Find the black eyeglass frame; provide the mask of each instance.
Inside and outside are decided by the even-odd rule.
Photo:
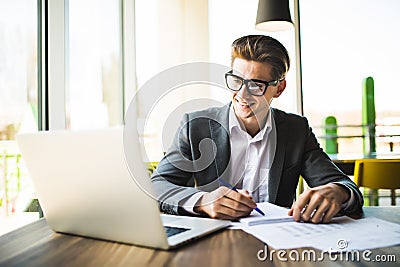
[[[285,79],[285,78],[279,79],[281,80],[276,80],[268,82],[263,80],[255,79],[245,79],[237,75],[233,74],[233,70],[231,70],[225,73],[225,82],[227,87],[232,91],[233,91],[237,92],[241,90],[244,84],[246,84],[246,89],[249,93],[250,94],[256,96],[260,96],[264,95],[268,88],[268,86],[276,86],[278,83],[279,82]],[[256,83],[260,83],[265,84],[265,89],[259,94],[254,94],[249,88],[248,83],[251,83],[249,82]],[[241,84],[239,88],[240,89],[233,89],[229,87],[228,82],[228,76],[234,77],[240,80],[241,80]]]

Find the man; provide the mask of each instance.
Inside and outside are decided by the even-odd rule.
[[[173,144],[158,166],[151,179],[162,211],[174,214],[193,214],[232,220],[246,216],[256,207],[256,202],[266,201],[285,207],[290,207],[288,213],[297,221],[307,221],[315,223],[328,222],[339,212],[357,215],[362,212],[363,198],[356,185],[336,167],[320,147],[306,119],[298,115],[290,114],[270,107],[272,99],[280,96],[287,86],[285,78],[290,66],[288,52],[282,44],[273,38],[261,35],[243,36],[232,43],[232,70],[225,74],[226,85],[232,92],[232,101],[227,106],[185,114],[177,133]],[[295,191],[301,175],[310,187],[294,203]],[[240,190],[235,191],[221,185],[221,180],[236,186]]]

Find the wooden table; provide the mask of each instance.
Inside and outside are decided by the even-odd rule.
[[[300,262],[288,260],[287,262],[280,261],[275,254],[271,262],[269,259],[262,261],[258,259],[257,253],[264,248],[264,244],[257,239],[241,230],[232,230],[226,229],[175,250],[171,251],[163,251],[92,239],[56,233],[49,229],[45,219],[41,219],[33,223],[0,237],[0,266],[119,266],[199,266],[203,267],[214,266],[285,266],[295,264],[318,266],[376,266],[376,262],[367,262],[361,258],[361,262],[344,260],[330,260],[327,254],[323,261],[314,261]],[[365,217],[372,216],[377,217],[400,224],[400,207],[364,207]],[[400,246],[372,250],[371,258],[380,255],[397,259],[397,265],[400,260]],[[392,261],[386,266],[397,266]],[[296,249],[300,253],[308,248]],[[318,256],[322,252],[314,250]]]

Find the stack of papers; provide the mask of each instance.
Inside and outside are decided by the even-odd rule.
[[[325,251],[346,251],[371,249],[396,245],[400,244],[400,225],[375,218],[367,218],[355,220],[345,216],[334,218],[329,224],[318,224],[299,222],[294,221],[292,217],[287,215],[287,209],[268,203],[258,203],[258,206],[267,216],[262,216],[253,211],[249,217],[241,219],[235,226],[254,236],[275,249],[286,249],[304,247],[311,247]]]
[[[262,216],[262,215],[254,211],[248,216],[248,217],[240,219],[240,223],[244,225],[245,226],[252,226],[264,224],[268,224],[286,222],[293,222],[294,220],[292,217],[287,215],[288,211],[287,209],[270,203],[265,202],[263,203],[258,203],[257,206],[260,209],[266,214],[266,216]]]

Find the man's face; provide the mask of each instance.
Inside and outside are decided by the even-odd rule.
[[[286,80],[278,82],[276,86],[268,86],[263,96],[257,96],[251,95],[247,90],[245,85],[243,85],[240,91],[233,93],[232,98],[234,110],[237,117],[244,122],[250,119],[256,119],[261,122],[263,121],[268,113],[269,107],[271,102],[274,97],[278,97],[283,91],[286,85]],[[269,64],[246,60],[240,58],[236,58],[233,63],[232,67],[233,69],[233,73],[245,79],[253,79],[262,80],[268,82],[275,80],[271,75],[271,67]]]

